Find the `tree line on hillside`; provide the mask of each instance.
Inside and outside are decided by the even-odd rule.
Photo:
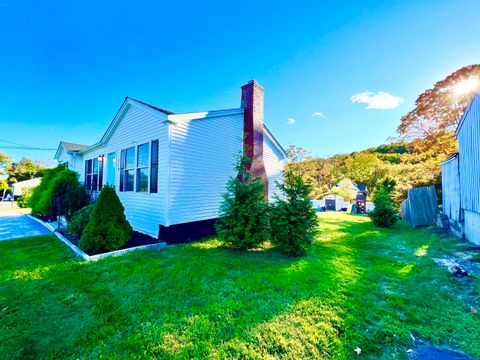
[[[371,194],[387,179],[395,181],[396,185],[392,192],[392,196],[397,204],[405,199],[410,188],[425,185],[437,185],[440,189],[441,179],[441,163],[457,151],[455,132],[461,117],[473,95],[480,90],[480,64],[463,67],[435,84],[432,89],[428,89],[419,96],[415,103],[415,108],[403,117],[397,130],[398,138],[388,144],[349,154],[341,154],[326,158],[312,157],[306,149],[292,144],[288,149],[290,161],[287,167],[302,173],[305,179],[312,188],[311,199],[319,199],[328,194],[339,192],[335,187],[340,180],[347,178],[359,184],[367,185]]]

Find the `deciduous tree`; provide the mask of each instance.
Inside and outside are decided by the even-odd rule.
[[[411,140],[416,138],[425,139],[433,139],[440,134],[450,133],[456,130],[461,117],[474,93],[480,91],[480,64],[463,67],[435,84],[432,88],[425,91],[417,98],[414,109],[402,117],[398,132],[404,139]]]

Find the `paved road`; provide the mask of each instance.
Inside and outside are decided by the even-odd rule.
[[[42,225],[30,218],[26,215],[21,214],[13,210],[11,211],[0,211],[0,241],[11,240],[20,238],[51,234],[51,232]]]

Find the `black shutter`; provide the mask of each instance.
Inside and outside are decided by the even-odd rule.
[[[102,154],[98,159],[98,174],[99,172],[98,179],[98,190],[101,191],[103,184],[103,169],[104,157]]]
[[[120,165],[120,178],[119,187],[119,191],[123,192],[124,190],[124,186],[125,160],[126,162],[125,155],[125,150],[121,150]]]
[[[150,178],[150,193],[157,193],[158,191],[158,159],[159,142],[158,140],[154,140],[151,144],[151,157]]]
[[[87,163],[86,170],[86,174],[87,172],[85,186],[87,190],[91,191],[92,189],[92,179],[93,163],[91,159],[89,160],[87,160],[86,165]]]
[[[84,183],[85,187],[87,186],[88,166],[88,160],[85,160],[85,168],[84,179]]]

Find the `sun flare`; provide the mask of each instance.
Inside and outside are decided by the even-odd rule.
[[[457,83],[454,87],[454,91],[455,95],[459,96],[471,92],[479,87],[479,83],[478,79],[474,78],[468,78],[470,79],[463,80]]]

